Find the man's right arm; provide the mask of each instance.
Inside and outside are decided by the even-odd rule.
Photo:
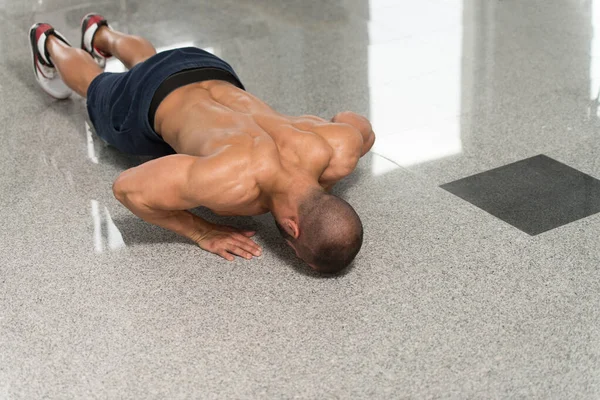
[[[227,227],[222,227],[212,224],[186,210],[202,205],[202,196],[198,195],[199,189],[204,191],[206,196],[210,196],[211,181],[211,162],[201,158],[177,154],[156,159],[125,171],[119,176],[113,185],[113,191],[117,199],[136,215],[146,221],[182,235],[197,243],[204,249],[220,255],[229,260],[233,259],[230,253],[248,257],[248,252],[256,255],[259,248],[249,237],[251,232],[236,232]],[[196,176],[193,182],[191,178],[192,172],[204,170],[207,177],[204,182]]]

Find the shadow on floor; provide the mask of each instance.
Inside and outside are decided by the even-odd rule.
[[[351,271],[352,265],[340,274],[330,275],[325,275],[317,273],[301,260],[296,257],[292,249],[284,242],[276,228],[271,215],[265,215],[254,218],[250,217],[222,217],[214,215],[210,210],[200,208],[193,210],[195,214],[214,223],[232,226],[240,229],[255,230],[264,248],[266,253],[273,254],[279,263],[293,268],[297,272],[309,277],[321,279],[344,276]],[[142,245],[146,244],[179,243],[187,244],[194,246],[193,242],[172,232],[150,224],[132,214],[114,218],[114,222],[121,232],[123,239],[128,246]]]
[[[124,241],[127,246],[146,244],[173,243],[187,243],[193,246],[193,243],[185,238],[165,229],[150,224],[146,222],[134,215],[130,214],[122,217],[114,217],[113,221],[120,231]]]

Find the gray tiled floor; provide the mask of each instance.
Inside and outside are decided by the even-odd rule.
[[[592,101],[600,87],[600,1],[352,0],[293,1],[187,0],[175,1],[107,0],[93,4],[72,0],[0,0],[0,125],[2,129],[0,195],[0,399],[55,398],[598,398],[600,394],[600,270],[600,218],[598,214],[532,237],[438,187],[445,183],[542,153],[600,179],[600,122]],[[79,19],[89,11],[103,12],[117,29],[146,36],[159,47],[189,43],[210,48],[234,66],[248,89],[285,113],[330,116],[347,108],[370,116],[379,137],[373,152],[362,160],[356,173],[334,189],[356,207],[365,224],[365,243],[352,271],[341,277],[323,280],[306,272],[280,240],[270,216],[224,220],[259,229],[258,241],[267,249],[261,259],[226,263],[166,231],[138,221],[112,197],[111,184],[119,172],[144,160],[119,154],[88,133],[83,99],[55,102],[39,91],[32,76],[26,33],[32,23],[47,20],[77,44]]]

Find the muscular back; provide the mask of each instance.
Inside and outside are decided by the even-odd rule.
[[[226,82],[218,81],[208,81],[182,87],[169,95],[158,108],[155,120],[156,131],[179,153],[206,159],[213,159],[215,168],[211,185],[222,185],[215,199],[203,199],[204,205],[222,214],[257,214],[268,211],[261,202],[261,182],[269,179],[272,174],[282,170],[305,173],[317,180],[324,187],[330,186],[350,173],[355,167],[358,160],[370,147],[367,130],[353,124],[332,122],[313,116],[290,117],[279,113],[252,95]]]
[[[294,117],[282,115],[251,95],[227,83],[218,80],[183,86],[167,96],[158,108],[154,123],[156,131],[179,153],[152,160],[121,173],[112,186],[115,197],[135,214],[144,220],[175,232],[194,241],[202,248],[233,261],[233,254],[247,258],[260,255],[260,248],[249,237],[254,234],[212,224],[187,210],[203,205],[220,215],[257,215],[272,211],[304,193],[319,184],[326,189],[353,171],[359,158],[371,148],[375,139],[370,123],[364,118],[350,112],[337,114],[331,122],[312,116]],[[298,230],[296,222],[288,216],[288,228]],[[288,214],[293,211],[294,204],[288,204]]]

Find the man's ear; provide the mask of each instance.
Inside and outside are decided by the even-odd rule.
[[[290,218],[286,218],[283,222],[282,226],[283,226],[286,232],[295,239],[297,239],[299,235],[299,228],[298,224],[295,220]]]

